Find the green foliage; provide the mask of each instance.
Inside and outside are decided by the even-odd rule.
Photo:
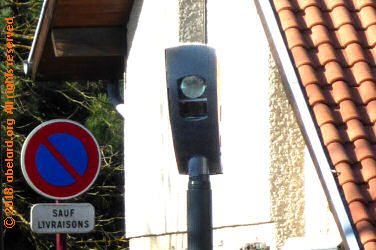
[[[122,137],[118,135],[121,130],[122,132],[122,124],[117,117],[116,112],[112,105],[108,102],[107,95],[100,93],[95,101],[92,106],[93,110],[92,116],[91,114],[86,121],[85,125],[89,129],[95,134],[97,139],[100,144],[107,144],[111,143],[115,145],[122,145]],[[106,112],[102,111],[106,110]]]
[[[15,162],[14,169],[15,179],[12,185],[14,189],[14,202],[16,225],[13,229],[5,230],[3,234],[6,250],[21,249],[53,249],[55,245],[55,235],[39,235],[31,232],[29,222],[30,209],[33,204],[54,202],[35,193],[26,183],[22,175],[19,160],[22,145],[29,132],[42,122],[53,119],[70,119],[85,125],[94,135],[97,139],[101,149],[102,163],[101,171],[94,185],[84,194],[68,202],[88,202],[93,204],[96,210],[96,226],[94,231],[88,234],[76,234],[68,235],[68,249],[126,249],[127,241],[124,236],[123,181],[123,143],[122,120],[109,102],[104,84],[100,82],[49,82],[37,83],[32,81],[24,76],[22,63],[28,55],[39,16],[42,0],[2,0],[0,4],[0,57],[1,103],[2,111],[0,115],[2,136],[6,131],[6,118],[13,118],[17,121],[14,128],[15,134],[14,140]],[[6,63],[5,37],[4,30],[4,17],[14,16],[16,65],[12,66],[15,76],[15,101],[14,114],[10,115],[3,112],[5,99],[4,92],[4,74],[7,68]],[[4,151],[5,145],[1,140],[1,160],[5,159]]]

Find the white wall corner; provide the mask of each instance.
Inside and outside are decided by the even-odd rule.
[[[305,191],[306,195],[305,200],[305,225],[306,237],[311,238],[329,237],[339,244],[342,241],[336,224],[332,214],[329,208],[329,205],[315,168],[310,155],[307,148],[305,150]]]
[[[219,247],[221,240],[230,247],[240,245],[263,237],[269,241],[274,241],[274,225],[271,221],[269,171],[270,163],[269,140],[268,60],[269,52],[266,39],[252,2],[247,0],[237,0],[237,4],[230,4],[224,0],[208,0],[208,33],[209,45],[216,48],[220,65],[223,108],[222,128],[223,162],[224,175],[212,176],[213,204],[213,219],[214,227],[228,227],[235,226],[255,228],[240,234],[224,234],[215,242]],[[158,238],[167,245],[175,244],[181,246],[181,242],[185,240],[183,234],[177,233],[186,231],[186,201],[187,177],[178,175],[172,144],[168,115],[165,74],[164,49],[178,44],[179,35],[178,20],[178,1],[172,0],[161,1],[145,0],[136,0],[128,29],[129,39],[129,56],[126,65],[125,118],[125,197],[127,237],[146,237],[131,239],[131,245],[139,244],[146,249],[159,249],[150,247],[151,242]],[[263,236],[258,234],[256,229],[264,225]]]

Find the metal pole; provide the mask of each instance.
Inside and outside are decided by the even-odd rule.
[[[66,244],[66,234],[56,234],[56,250],[65,250],[67,249]]]
[[[66,234],[56,234],[56,250],[67,250],[66,241]],[[60,203],[57,199],[55,203],[58,204]]]
[[[210,185],[209,170],[207,159],[204,157],[192,157],[188,163],[189,173],[189,179],[187,195],[187,209],[188,217],[187,215],[188,237],[188,250],[213,250],[212,217],[212,197]]]

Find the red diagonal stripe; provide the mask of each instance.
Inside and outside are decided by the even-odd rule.
[[[49,151],[57,160],[65,169],[77,182],[81,176],[80,175],[77,171],[65,158],[55,147],[48,139],[47,139],[43,141],[43,144]]]

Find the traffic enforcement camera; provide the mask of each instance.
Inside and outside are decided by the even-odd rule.
[[[218,174],[222,173],[220,161],[220,148],[218,100],[217,77],[217,63],[215,50],[205,45],[184,45],[166,49],[166,65],[170,120],[177,164],[180,174],[188,174],[188,161],[194,157],[202,157],[207,158],[210,174]]]

